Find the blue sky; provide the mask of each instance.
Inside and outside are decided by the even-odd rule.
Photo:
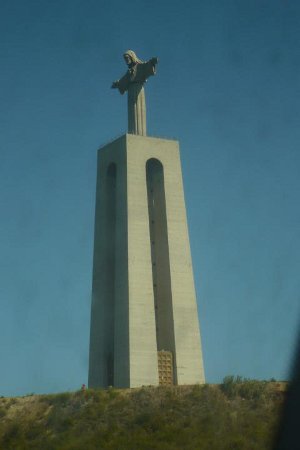
[[[208,382],[217,382],[229,374],[265,379],[286,379],[300,317],[299,156],[300,128],[300,5],[296,0],[154,1],[40,1],[3,0],[1,4],[0,29],[0,192],[0,358],[0,395],[17,395],[78,389],[87,379],[97,147],[126,132],[126,99],[110,88],[111,82],[126,71],[122,53],[131,47],[141,59],[159,56],[158,73],[146,85],[148,133],[154,136],[178,138],[180,142],[186,201],[200,320],[206,377]]]

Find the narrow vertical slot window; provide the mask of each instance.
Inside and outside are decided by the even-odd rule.
[[[167,222],[166,207],[163,166],[159,160],[153,158],[147,161],[146,166],[149,224],[151,255],[153,284],[154,304],[156,328],[157,351],[161,354],[160,352],[171,352],[172,356],[172,383],[176,383],[176,372],[175,349],[173,314],[172,302],[171,283],[169,254]],[[163,379],[160,373],[159,378]]]
[[[115,303],[115,272],[116,260],[115,256],[116,250],[116,185],[117,169],[115,163],[111,163],[108,167],[106,175],[106,209],[105,213],[106,221],[106,227],[105,231],[106,237],[106,268],[104,268],[107,278],[106,286],[107,290],[105,298],[106,298],[106,314],[107,320],[105,325],[106,327],[106,354],[107,376],[107,386],[114,386],[114,339],[115,329],[114,325]]]

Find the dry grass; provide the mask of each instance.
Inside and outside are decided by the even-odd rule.
[[[177,450],[187,449],[228,450],[243,450],[270,449],[284,396],[286,384],[277,382],[262,382],[231,377],[227,377],[222,385],[158,387],[145,387],[138,389],[128,389],[90,390],[59,394],[0,399],[0,450],[89,450],[100,449],[123,450]]]

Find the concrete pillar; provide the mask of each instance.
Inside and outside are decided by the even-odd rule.
[[[105,387],[111,384],[118,387],[133,387],[158,384],[158,374],[157,351],[172,351],[175,384],[204,383],[204,375],[198,319],[184,198],[178,142],[135,135],[127,134],[99,150],[97,184],[91,329],[89,381],[89,387]]]

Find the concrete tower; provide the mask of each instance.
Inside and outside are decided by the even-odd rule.
[[[125,76],[112,84],[122,92],[128,91],[128,121],[129,133],[101,148],[98,155],[92,301],[89,372],[89,387],[136,387],[144,385],[204,383],[204,375],[197,310],[185,206],[178,141],[146,137],[145,99],[143,85],[148,76],[155,73],[156,57],[143,64],[132,51],[127,51],[124,56],[129,68]]]

